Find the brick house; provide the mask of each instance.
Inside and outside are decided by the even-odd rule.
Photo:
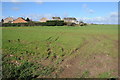
[[[3,23],[13,23],[14,19],[11,17],[7,17],[9,18],[5,18],[3,21]]]
[[[18,18],[17,19],[12,22],[14,23],[27,23],[27,22],[24,18],[20,17]]]

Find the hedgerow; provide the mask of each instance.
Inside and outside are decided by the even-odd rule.
[[[64,21],[62,20],[50,20],[46,22],[35,22],[31,21],[27,23],[2,23],[2,26],[5,27],[16,26],[20,27],[25,26],[63,26],[64,25]]]

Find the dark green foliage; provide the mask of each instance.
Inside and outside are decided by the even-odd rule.
[[[79,21],[79,25],[81,23],[85,23],[83,21]]]
[[[2,18],[1,22],[3,23],[4,21]]]
[[[57,21],[56,26],[63,26],[64,25],[64,21]]]
[[[2,26],[5,27],[16,26],[20,27],[18,26],[28,26],[28,23],[3,23]]]
[[[63,26],[64,25],[64,21],[62,20],[50,20],[46,22],[47,26]]]
[[[87,24],[88,23],[84,23],[85,27]]]
[[[16,26],[20,27],[18,26],[63,26],[64,25],[64,21],[60,20],[50,20],[46,22],[38,22],[30,21],[27,23],[3,23],[2,26],[5,27]]]
[[[50,20],[46,22],[47,24],[47,26],[56,26],[57,22],[56,20]]]
[[[84,21],[79,21],[79,25],[82,26],[86,26],[88,24],[83,22]]]
[[[78,25],[82,26],[86,26],[88,24],[86,23],[81,23]]]
[[[38,75],[34,75],[33,72],[35,69],[36,68],[38,67],[33,65],[35,64],[29,62],[25,62],[19,66],[14,65],[16,64],[10,63],[6,63],[4,60],[3,65],[3,73],[2,71],[3,75],[3,79],[6,78],[11,78],[18,79],[22,78],[27,79],[31,79],[35,77],[36,76]]]
[[[31,21],[28,17],[26,20],[27,21]]]
[[[26,61],[20,65],[15,65],[15,64],[4,61],[3,64],[3,71],[2,69],[3,76],[3,80],[6,80],[6,78],[11,78],[15,80],[15,79],[19,80],[20,79],[29,80],[37,77],[39,76],[43,77],[41,76],[49,76],[53,71],[54,73],[55,69],[53,66],[44,66],[40,64],[30,63],[32,62],[26,62]]]
[[[84,21],[79,21],[79,25],[82,26],[86,26],[88,24],[83,22]]]

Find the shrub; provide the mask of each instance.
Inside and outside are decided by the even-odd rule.
[[[56,21],[52,20],[50,20],[46,22],[47,26],[56,26]]]
[[[46,22],[47,26],[63,26],[64,25],[64,21],[62,20],[49,20]]]
[[[64,21],[60,20],[50,20],[46,22],[38,22],[30,21],[27,23],[3,23],[2,25],[3,27],[16,26],[63,26],[64,25]]]
[[[4,27],[17,26],[28,26],[28,23],[2,23],[3,28]]]
[[[56,26],[63,26],[64,25],[64,21],[60,20],[62,21],[57,21]]]
[[[87,24],[88,23],[84,23],[85,27]]]
[[[68,26],[75,26],[77,24],[69,22],[65,22],[64,24]]]
[[[82,26],[86,26],[88,24],[86,23],[81,23],[78,25]]]
[[[84,26],[84,23],[80,23],[80,26]]]

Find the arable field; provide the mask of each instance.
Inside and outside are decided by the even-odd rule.
[[[90,25],[86,26],[79,27],[61,26],[46,26],[26,27],[3,27],[2,30],[2,36],[3,34],[2,42],[3,42],[2,46],[3,52],[2,56],[3,62],[3,78],[25,78],[29,79],[34,78],[106,78],[117,77],[118,69],[118,26],[116,25]]]

